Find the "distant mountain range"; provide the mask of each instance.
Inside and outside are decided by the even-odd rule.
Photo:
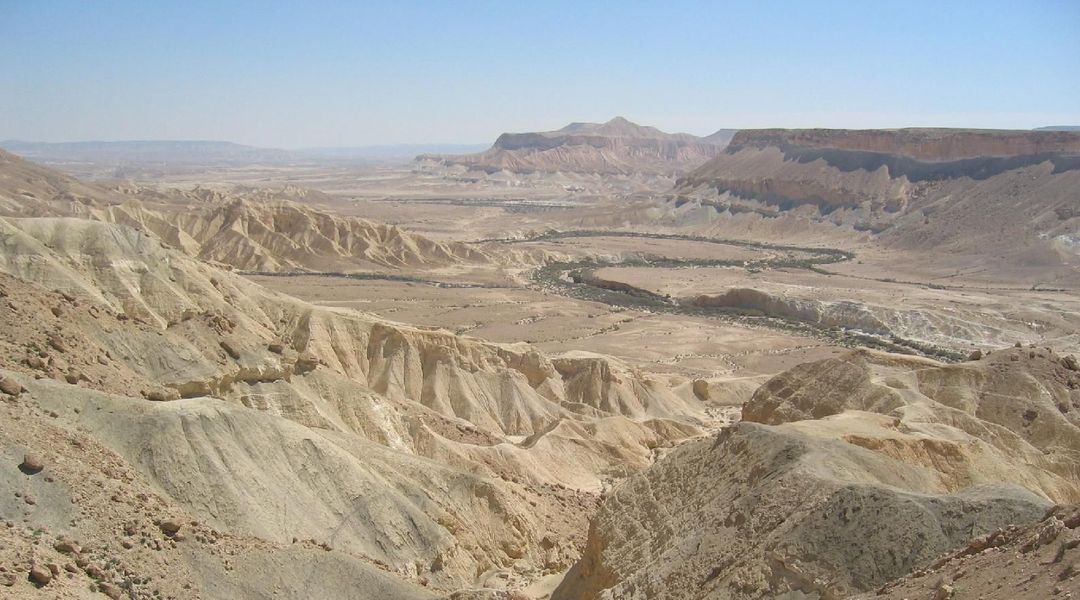
[[[484,144],[397,144],[289,149],[266,148],[215,140],[161,140],[42,142],[15,140],[0,141],[0,148],[32,160],[48,163],[85,163],[103,166],[139,165],[191,165],[290,164],[312,162],[364,163],[412,159],[418,156],[485,170],[535,171],[662,172],[687,171],[702,164],[728,145],[737,130],[724,128],[704,138],[682,133],[669,134],[653,127],[637,125],[619,116],[605,123],[574,122],[556,131],[528,133],[505,133],[491,146]],[[1080,131],[1080,125],[1036,127],[1035,131]]]
[[[0,141],[0,147],[31,160],[47,162],[75,162],[117,164],[279,164],[324,161],[362,162],[395,159],[411,159],[418,154],[472,152],[483,150],[486,145],[450,144],[413,144],[307,148],[291,150],[255,147],[231,142],[202,140],[186,141],[159,140],[59,142]]]

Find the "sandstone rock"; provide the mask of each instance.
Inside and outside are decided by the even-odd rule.
[[[29,367],[40,370],[46,368],[46,363],[44,359],[39,356],[31,356],[27,358],[26,362]]]
[[[182,522],[178,519],[174,518],[166,518],[159,523],[159,527],[164,534],[171,537],[176,535],[180,530],[182,526]]]
[[[1080,370],[1080,364],[1077,359],[1074,355],[1069,355],[1062,358],[1061,361],[1062,366],[1070,370],[1075,371]]]
[[[228,356],[234,359],[240,359],[240,353],[238,349],[234,343],[227,340],[223,340],[219,342],[220,347],[225,351]]]
[[[1066,529],[1064,522],[1056,517],[1052,517],[1041,523],[1034,534],[1021,546],[1020,551],[1024,553],[1031,552],[1039,547],[1053,542],[1064,529]]]
[[[948,600],[953,597],[955,590],[951,585],[943,583],[936,588],[933,598],[935,600]]]
[[[180,399],[180,395],[177,390],[170,388],[163,388],[144,392],[144,397],[150,401],[159,402],[174,401]]]
[[[979,348],[971,352],[968,358],[969,361],[977,361],[983,359],[983,353]]]
[[[44,461],[37,455],[29,452],[24,455],[23,462],[18,466],[23,473],[31,475],[40,472],[44,467]]]
[[[692,388],[694,395],[700,400],[704,402],[709,400],[710,394],[709,386],[708,382],[702,379],[694,380]]]
[[[98,585],[98,590],[112,600],[119,600],[122,596],[122,590],[117,586],[108,582],[100,582]]]
[[[306,351],[300,354],[296,359],[295,368],[296,372],[301,374],[315,369],[319,364],[319,360],[313,353]]]
[[[31,566],[28,576],[29,581],[30,581],[39,587],[47,586],[53,578],[53,575],[49,569],[42,565],[36,565]]]
[[[55,333],[48,336],[48,345],[55,350],[59,352],[63,353],[67,351],[67,346],[62,337]]]
[[[75,542],[68,540],[62,540],[53,545],[55,550],[64,554],[79,554],[81,550],[80,546]]]
[[[20,383],[10,378],[0,379],[0,392],[10,396],[18,396],[26,390]]]

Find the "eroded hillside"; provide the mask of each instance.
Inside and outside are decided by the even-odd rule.
[[[802,365],[763,384],[743,409],[743,422],[714,437],[681,446],[654,467],[630,478],[605,500],[592,524],[584,557],[566,577],[554,598],[736,598],[787,597],[841,598],[873,589],[933,562],[940,555],[964,546],[968,540],[1006,526],[1036,522],[1052,504],[1080,501],[1080,426],[1080,375],[1075,359],[1059,357],[1047,349],[1017,348],[995,352],[981,360],[952,366],[861,351],[836,359]]]
[[[341,199],[294,187],[90,185],[0,153],[0,377],[4,495],[0,582],[18,598],[46,591],[77,598],[92,590],[114,597],[353,597],[359,588],[372,598],[837,598],[879,590],[940,589],[926,573],[956,574],[957,553],[997,534],[1004,548],[1060,504],[1080,503],[1080,374],[1072,353],[1076,337],[1068,288],[929,286],[878,275],[882,258],[899,249],[927,189],[944,209],[996,219],[990,197],[1006,212],[1057,210],[1070,202],[1068,148],[937,131],[858,135],[775,132],[717,155],[746,180],[760,181],[755,164],[782,178],[808,167],[793,181],[852,196],[835,206],[784,200],[683,182],[673,208],[643,200],[624,214],[602,204],[545,217],[570,227],[465,244],[334,212]],[[865,334],[947,345],[958,364],[835,346]],[[1035,152],[1022,166],[1009,153],[1002,172],[918,175],[906,160],[937,165],[1005,152]],[[575,285],[575,276],[611,293],[640,294],[654,301],[623,306],[608,296],[571,297],[556,281]],[[570,127],[573,136],[596,132],[651,141],[654,131],[616,123]],[[1034,219],[1021,242],[1057,253],[1045,221]],[[882,154],[882,139],[897,143],[881,165],[842,163],[844,152]],[[969,242],[946,237],[920,248],[962,252]],[[893,220],[876,234],[851,222],[876,215]],[[743,237],[720,239],[710,227],[723,219]],[[829,152],[785,157],[783,148],[829,147]],[[1024,179],[1015,196],[1001,201],[1001,184]],[[310,273],[305,277],[255,276],[245,271]],[[686,224],[707,210],[714,213],[707,227]],[[980,265],[993,264],[992,253],[978,246]],[[816,235],[793,246],[791,230]],[[919,211],[920,236],[934,231]]]
[[[222,531],[283,544],[294,538],[323,540],[347,555],[379,564],[407,579],[447,591],[477,585],[500,573],[513,579],[564,568],[578,555],[587,516],[607,479],[648,465],[652,450],[696,434],[701,407],[626,366],[600,356],[547,357],[523,345],[503,346],[388,322],[351,311],[321,309],[268,290],[179,252],[150,234],[122,225],[75,218],[0,219],[5,301],[3,356],[6,381],[30,391],[8,399],[17,414],[78,413],[68,426],[94,436],[118,455],[164,498]],[[56,527],[54,522],[37,522],[31,509],[25,527]],[[27,449],[52,457],[50,449],[32,444]],[[8,438],[4,446],[23,448],[27,442]]]
[[[1080,182],[1080,135],[1069,132],[908,129],[904,130],[745,130],[738,133],[724,153],[682,178],[677,185],[678,202],[699,204],[721,213],[812,219],[868,233],[884,247],[913,252],[932,250],[958,255],[979,255],[1006,268],[1025,268],[1037,277],[1052,271],[1063,277],[1065,265],[1075,265],[1078,256],[1076,235],[1080,206],[1076,191]]]
[[[124,224],[150,233],[190,256],[243,270],[258,271],[355,271],[375,268],[414,269],[484,265],[492,261],[483,251],[462,243],[436,241],[392,226],[363,219],[335,216],[315,207],[328,199],[323,194],[289,186],[277,189],[241,188],[226,192],[197,187],[189,190],[122,185],[110,187],[82,182],[0,151],[0,214],[8,216],[72,217]]]

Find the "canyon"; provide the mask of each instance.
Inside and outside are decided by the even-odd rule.
[[[1040,598],[1080,593],[1076,572],[1080,461],[1080,134],[1071,131],[924,130],[723,130],[706,137],[667,133],[618,118],[602,124],[576,123],[554,132],[506,134],[478,155],[425,154],[394,164],[276,161],[242,147],[229,157],[165,167],[127,164],[133,178],[114,178],[117,148],[83,147],[69,174],[0,150],[0,560],[4,597],[400,598],[499,599],[966,597]]]

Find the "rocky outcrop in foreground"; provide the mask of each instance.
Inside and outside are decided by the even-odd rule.
[[[709,439],[680,446],[657,464],[625,481],[605,500],[593,521],[583,558],[569,573],[554,598],[759,598],[795,594],[815,598],[840,598],[872,590],[919,569],[930,569],[939,556],[966,547],[970,539],[1038,521],[1052,504],[1080,501],[1080,376],[1070,360],[1044,349],[1013,348],[953,366],[862,351],[792,369],[767,382],[743,408],[743,422]]]

